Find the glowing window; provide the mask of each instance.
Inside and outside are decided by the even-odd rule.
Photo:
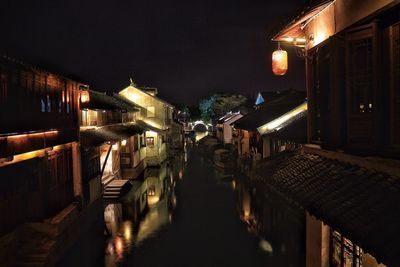
[[[147,137],[146,140],[147,146],[154,146],[154,137]]]

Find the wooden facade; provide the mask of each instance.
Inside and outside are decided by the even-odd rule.
[[[0,212],[6,219],[0,222],[0,235],[4,234],[13,230],[19,225],[27,222],[38,221],[54,216],[75,200],[79,193],[75,186],[75,182],[80,178],[76,149],[78,141],[78,128],[79,92],[80,83],[68,79],[8,58],[0,58],[0,156],[0,176],[2,183],[0,194]]]
[[[0,58],[0,75],[1,79],[0,88],[0,158],[8,158],[18,154],[54,146],[65,143],[78,140],[78,125],[77,121],[79,93],[80,84],[76,82],[60,76],[5,58]]]
[[[309,120],[308,124],[309,142],[318,144],[327,149],[340,150],[362,155],[376,155],[399,158],[400,152],[400,112],[399,104],[400,94],[399,69],[400,47],[399,42],[400,8],[398,6],[334,35],[311,49],[307,51],[306,63],[308,96],[309,100]]]

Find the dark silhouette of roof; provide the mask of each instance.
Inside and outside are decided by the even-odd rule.
[[[80,141],[83,146],[98,146],[103,144],[107,142],[114,142],[123,140],[132,136],[136,134],[140,134],[144,132],[145,128],[137,124],[133,123],[129,123],[125,124],[118,124],[106,126],[95,129],[86,130],[80,132]]]
[[[240,119],[234,122],[235,128],[247,130],[251,131],[255,131],[259,127],[271,121],[288,112],[306,101],[306,93],[302,91],[291,90],[287,90],[280,93],[273,92],[268,94],[263,95],[265,102],[257,107],[258,108],[250,112]]]
[[[400,235],[400,177],[377,171],[360,167],[356,165],[327,158],[302,151],[284,152],[271,159],[259,164],[256,171],[256,180],[267,184],[297,203],[316,217],[342,233],[366,251],[387,265],[396,266],[400,265],[400,248],[397,243]]]
[[[267,134],[266,135],[270,137],[279,139],[285,141],[290,141],[295,142],[300,144],[308,142],[307,141],[307,112],[303,112],[301,113],[282,125],[280,129]]]

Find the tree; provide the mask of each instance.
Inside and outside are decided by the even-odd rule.
[[[200,101],[199,106],[200,111],[202,120],[205,122],[209,122],[211,118],[213,111],[213,107],[215,100],[216,102],[215,96],[211,96],[210,98],[206,99]]]
[[[224,115],[228,112],[233,110],[246,103],[248,99],[242,95],[215,94],[207,99],[200,101],[199,107],[203,121],[208,122],[211,120],[214,120]]]

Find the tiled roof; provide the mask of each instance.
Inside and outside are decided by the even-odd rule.
[[[88,103],[82,103],[82,108],[94,109],[105,110],[118,110],[135,112],[139,110],[136,105],[127,102],[122,99],[115,96],[110,96],[103,93],[91,90],[89,90],[89,93],[90,99]]]
[[[274,159],[265,161],[259,164],[256,171],[256,180],[267,183],[296,202],[315,216],[332,227],[339,230],[346,236],[365,250],[387,265],[396,266],[400,265],[400,246],[398,246],[398,240],[400,236],[400,177],[362,168],[332,159],[328,159],[318,155],[297,151],[282,153]]]
[[[235,128],[249,130],[256,130],[256,128],[261,126],[275,119],[293,109],[303,103],[304,103],[306,96],[305,92],[292,90],[281,92],[279,97],[272,98],[271,102],[267,100],[262,104],[255,110],[247,114],[238,120],[234,124]]]

